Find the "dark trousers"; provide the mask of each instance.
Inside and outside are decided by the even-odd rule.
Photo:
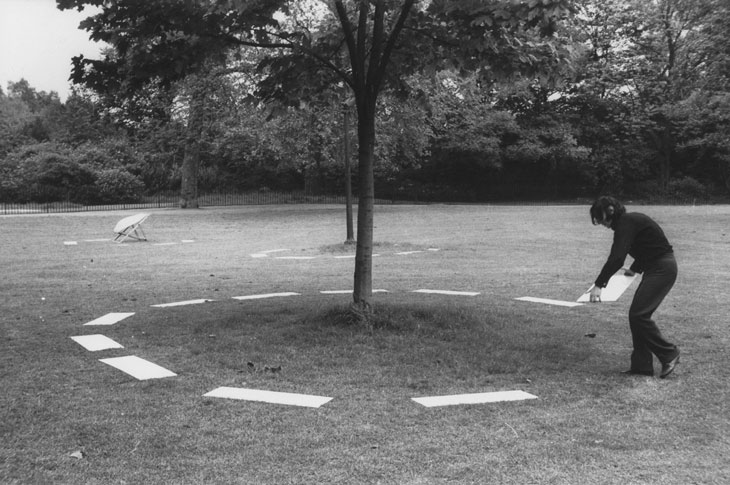
[[[635,293],[629,312],[629,320],[633,343],[633,351],[631,357],[631,369],[635,371],[653,372],[653,363],[652,354],[656,356],[661,363],[666,363],[675,358],[679,353],[677,346],[665,340],[654,321],[652,316],[672,287],[677,277],[677,266],[674,255],[670,253],[648,264],[644,270],[641,282]]]

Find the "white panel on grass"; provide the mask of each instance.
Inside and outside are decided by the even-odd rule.
[[[582,306],[582,304],[574,302],[542,298],[532,297],[527,296],[523,297],[516,298],[516,300],[547,304],[560,306],[571,307]]]
[[[346,254],[348,255],[343,255],[333,256],[334,259],[352,259],[356,258],[356,255],[354,254]],[[381,255],[379,254],[372,254],[372,257],[378,257]]]
[[[275,259],[284,260],[309,260],[317,258],[314,256],[277,256],[279,257],[275,257]]]
[[[197,300],[192,300],[176,302],[161,304],[152,305],[152,307],[163,308],[168,307],[183,306],[187,305],[200,304],[208,302],[212,302],[215,300],[205,299],[195,299]]]
[[[118,369],[140,380],[143,380],[176,376],[176,374],[158,365],[136,356],[126,356],[114,358],[100,359],[100,361]]]
[[[334,398],[320,396],[279,392],[277,392],[242,388],[220,387],[205,394],[206,397],[213,397],[252,401],[308,407],[318,408]]]
[[[241,296],[233,297],[233,299],[240,300],[244,300],[261,299],[279,297],[295,296],[300,295],[300,293],[290,292],[284,292],[280,293],[274,293],[253,295]]]
[[[86,242],[106,242],[112,240],[108,238],[99,238],[97,239],[89,239],[83,240]]]
[[[66,241],[62,244],[69,246],[67,245],[75,245],[79,244],[75,241]]]
[[[152,245],[154,246],[167,246],[176,245],[179,243],[175,242],[167,242],[163,243],[156,243]]]
[[[196,241],[194,240],[188,239],[184,239],[180,241],[183,243],[193,243]]]
[[[513,391],[505,391],[467,394],[412,398],[412,400],[427,407],[432,407],[453,405],[490,403],[508,401],[513,401],[533,399],[537,399],[537,396],[518,390]]]
[[[354,290],[321,290],[320,293],[323,294],[352,294]],[[387,293],[388,291],[389,290],[381,289],[374,289],[373,288],[372,293]]]
[[[611,277],[606,287],[602,289],[601,296],[601,302],[610,302],[617,301],[620,297],[633,282],[636,278],[636,275],[632,276],[626,276],[622,274],[616,274]],[[589,302],[590,298],[589,292],[593,288],[593,284],[588,290],[588,291],[579,297],[578,302]]]
[[[289,251],[289,249],[273,249],[275,250],[271,250],[261,251],[257,253],[251,254],[250,256],[254,258],[261,258],[268,257],[269,254],[278,252]]]
[[[97,351],[118,348],[123,348],[123,346],[115,341],[103,335],[97,334],[93,335],[75,336],[70,338],[78,343],[87,350],[92,351]]]
[[[460,296],[476,296],[480,294],[479,292],[457,291],[443,290],[420,289],[412,291],[417,293],[438,294]]]
[[[109,313],[103,316],[84,324],[84,326],[105,325],[112,325],[135,314],[133,313]]]
[[[412,251],[407,251],[394,253],[397,255],[409,255],[418,253],[422,253],[424,251],[419,250],[416,250]]]

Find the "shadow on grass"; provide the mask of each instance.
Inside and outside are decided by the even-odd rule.
[[[589,358],[591,353],[587,346],[576,344],[572,339],[577,337],[557,328],[538,328],[521,320],[514,313],[482,306],[415,302],[403,303],[378,303],[371,327],[354,324],[347,306],[342,305],[312,310],[304,316],[295,318],[279,337],[290,345],[301,345],[312,351],[317,347],[340,348],[344,351],[354,346],[371,355],[378,355],[377,361],[381,366],[412,367],[416,373],[432,376],[432,371],[463,378],[467,375],[487,377],[497,375],[560,372],[576,367]],[[357,365],[358,356],[353,356]]]

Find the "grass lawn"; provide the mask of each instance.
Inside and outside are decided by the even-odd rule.
[[[675,248],[680,270],[678,282],[655,316],[664,334],[682,349],[682,362],[669,379],[625,376],[631,345],[626,314],[635,285],[617,302],[568,308],[516,301],[521,295],[572,301],[591,284],[608,254],[612,232],[591,225],[587,206],[463,206],[376,206],[373,287],[389,291],[373,295],[378,321],[374,329],[354,328],[341,317],[352,296],[319,292],[351,289],[354,266],[345,239],[344,209],[338,206],[271,206],[154,211],[143,227],[150,241],[111,243],[111,228],[130,212],[0,216],[0,309],[0,483],[167,484],[235,483],[248,484],[730,484],[730,357],[729,353],[730,207],[633,207],[657,219]],[[220,385],[333,397],[320,409],[202,397]],[[426,408],[410,400],[414,397],[521,389],[539,397],[528,401]],[[140,381],[98,360],[134,354],[173,371],[178,376]],[[90,353],[69,337],[102,333],[125,347]],[[111,327],[82,325],[113,311],[136,313]],[[474,297],[415,293],[416,288],[480,292]],[[238,301],[231,297],[294,291],[298,296]],[[151,305],[197,299],[216,301],[161,309]]]

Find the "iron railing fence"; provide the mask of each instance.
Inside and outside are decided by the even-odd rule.
[[[132,202],[109,204],[83,204],[69,200],[71,199],[49,202],[0,202],[0,214],[6,215],[15,214],[51,213],[94,211],[169,208],[179,207],[180,198],[178,192],[166,192],[143,197],[136,201]],[[302,204],[345,204],[345,196],[313,194],[309,194],[302,191],[288,192],[266,191],[253,191],[242,193],[207,193],[199,195],[198,202],[201,207],[220,206],[253,205]],[[31,196],[24,199],[32,200]],[[382,203],[388,201],[378,201]]]
[[[163,208],[172,208],[179,207],[180,199],[178,191],[169,191],[143,197],[134,202],[110,204],[84,204],[72,201],[71,193],[65,200],[49,202],[31,202],[46,199],[28,194],[21,199],[29,202],[14,202],[0,201],[0,215],[53,213]],[[200,194],[198,200],[200,207],[252,205],[304,204],[345,204],[346,200],[344,195],[317,194],[306,191],[265,191],[235,192],[214,192]],[[494,198],[482,201],[458,200],[451,200],[447,197],[422,197],[409,193],[398,193],[394,190],[392,194],[387,193],[376,195],[375,204],[388,204],[469,203],[499,205],[551,205],[574,204],[589,205],[593,200],[587,197],[565,198],[533,198],[529,199],[509,198]],[[682,205],[728,203],[727,199],[718,200],[708,199],[694,199],[670,197],[659,200],[626,200],[634,204],[649,204]],[[357,197],[353,196],[353,203],[357,204]]]

